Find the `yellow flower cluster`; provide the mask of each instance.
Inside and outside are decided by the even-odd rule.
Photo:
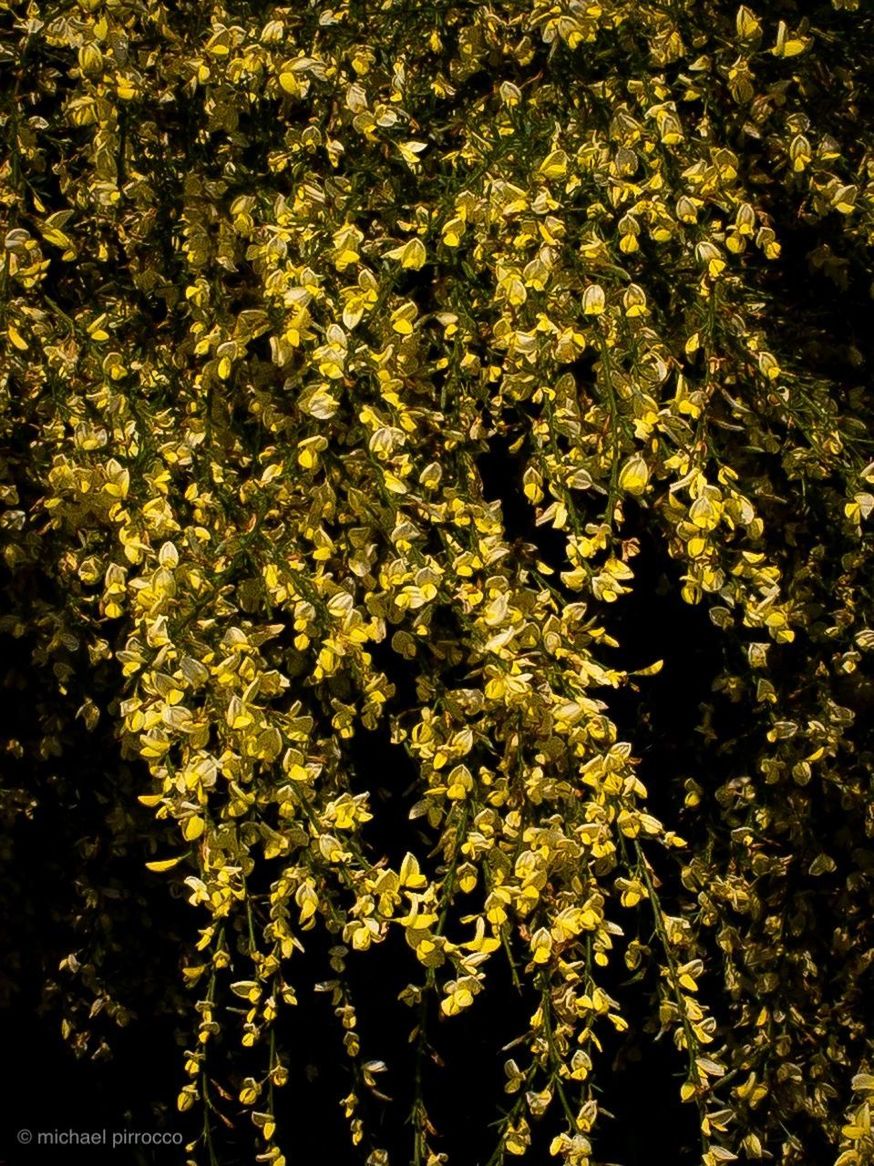
[[[870,20],[857,0],[818,3],[815,20],[786,7],[573,0],[486,3],[172,4],[156,0],[5,0],[0,51],[14,82],[4,98],[1,436],[5,637],[34,637],[32,683],[45,723],[34,757],[62,755],[75,718],[117,741],[128,773],[113,809],[116,844],[181,889],[193,909],[183,977],[192,1002],[179,1110],[204,1114],[189,1160],[217,1162],[217,1121],[250,1114],[255,1161],[281,1166],[296,1159],[280,1095],[295,1049],[282,1047],[280,1018],[317,988],[330,997],[355,1084],[342,1103],[353,1146],[371,1166],[390,1161],[365,1115],[390,1067],[364,1049],[348,967],[399,935],[419,1067],[441,1022],[465,1024],[506,964],[532,1015],[514,1045],[491,1165],[536,1152],[573,1166],[595,1166],[614,1038],[673,1041],[681,1099],[697,1109],[701,1166],[768,1157],[787,1166],[812,1161],[807,1138],[825,1139],[841,1166],[870,1164],[871,1039],[862,1014],[871,959],[871,754],[865,666],[873,647],[869,525],[874,479],[858,305],[874,241],[874,142],[863,68]],[[645,703],[663,662],[639,661],[629,604],[648,601],[642,560],[660,555],[666,587],[716,629],[719,655],[681,771],[646,772],[647,735],[635,738],[616,712],[629,690]],[[416,775],[406,836],[385,842],[375,790],[386,781],[355,761],[372,735],[388,738]],[[419,1071],[403,1165],[445,1163]],[[302,952],[327,935],[331,978],[313,985],[297,970]],[[628,974],[648,984],[652,1006],[642,1038],[622,991]],[[24,780],[3,792],[4,821],[29,813],[39,800]],[[84,1052],[90,1024],[71,987],[65,1034]],[[145,844],[133,825],[135,796],[154,818]],[[83,984],[118,1011],[114,988],[95,974]],[[497,485],[483,467],[498,455]]]

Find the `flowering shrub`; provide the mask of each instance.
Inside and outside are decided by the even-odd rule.
[[[348,1122],[350,1163],[474,1162],[445,1150],[435,1100],[461,1065],[434,1066],[441,1035],[498,997],[507,1005],[494,1027],[504,1091],[478,1109],[492,1166],[518,1157],[590,1166],[609,1132],[615,1050],[648,1063],[660,1036],[698,1134],[684,1161],[873,1162],[871,1036],[864,1019],[872,964],[871,515],[874,504],[869,363],[874,141],[865,71],[873,17],[858,0],[738,7],[710,0],[340,1],[306,3],[6,0],[0,6],[3,71],[2,474],[8,773],[2,795],[9,894],[32,895],[14,839],[53,808],[74,859],[76,904],[59,892],[49,909],[73,937],[46,972],[45,997],[79,1054],[106,1053],[137,1007],[120,953],[129,943],[146,979],[161,919],[116,919],[112,902],[169,888],[188,902],[172,924],[182,970],[159,994],[186,1032],[178,1110],[193,1116],[190,1161],[219,1163],[231,1125],[251,1162],[300,1161],[283,1091],[296,1062],[285,1018],[327,993],[350,1064],[336,1120]],[[410,1039],[405,1072],[381,1057],[379,1029],[362,1038],[371,1007]],[[355,994],[357,970],[392,965],[403,987]],[[708,644],[694,687],[683,628]],[[14,956],[2,989],[10,1007],[17,993]]]

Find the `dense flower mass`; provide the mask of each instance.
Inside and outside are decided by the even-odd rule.
[[[2,816],[9,837],[47,805],[79,822],[73,939],[46,967],[45,998],[78,1053],[109,1052],[130,1011],[111,902],[156,877],[186,899],[178,983],[160,988],[186,1032],[178,1110],[196,1115],[188,1160],[219,1163],[230,1123],[253,1162],[299,1162],[282,1092],[296,1053],[283,1039],[283,1016],[328,993],[349,1062],[348,1091],[335,1113],[349,1127],[348,1160],[372,1166],[474,1162],[443,1151],[431,1069],[438,1032],[470,1023],[491,993],[516,999],[495,1044],[505,1083],[498,1108],[483,1104],[493,1166],[516,1158],[593,1166],[609,1124],[611,1064],[619,1038],[644,1060],[662,1035],[699,1140],[684,1161],[709,1166],[740,1159],[861,1166],[874,1161],[872,1047],[865,1010],[874,958],[870,520],[874,499],[870,395],[874,143],[869,66],[874,20],[863,0],[737,6],[716,0],[311,0],[280,7],[251,0],[4,0],[0,5],[2,88],[2,542],[6,689],[31,715],[8,725]],[[392,1016],[411,1042],[410,1100],[403,1114],[351,977],[385,947],[406,982]],[[694,692],[676,665],[692,648],[641,628],[660,611],[688,609],[711,637],[705,683]],[[691,712],[682,749],[656,769],[646,759],[673,731],[670,685]],[[383,740],[413,784],[367,765],[368,741]],[[28,895],[14,844],[1,855],[12,896]],[[99,775],[84,785],[76,760],[89,741]],[[148,963],[151,931],[144,919],[126,924]],[[14,955],[0,987],[7,1004],[16,998]]]

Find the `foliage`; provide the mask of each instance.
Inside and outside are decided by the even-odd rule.
[[[406,980],[399,1015],[414,1049],[410,1122],[391,1161],[445,1162],[424,1072],[440,1025],[466,1025],[508,967],[526,1020],[504,1033],[506,1093],[490,1159],[596,1163],[614,1038],[630,1026],[641,1056],[662,1033],[672,1040],[682,1099],[697,1112],[702,1166],[743,1158],[802,1163],[823,1143],[842,1166],[873,1162],[871,1044],[863,1007],[872,964],[871,619],[872,406],[865,390],[874,209],[874,142],[865,67],[873,15],[855,0],[738,8],[710,0],[530,0],[306,3],[8,0],[0,5],[3,96],[2,473],[6,680],[30,729],[10,728],[2,809],[8,832],[53,806],[75,824],[89,796],[102,832],[78,854],[71,947],[45,989],[79,1053],[107,1052],[133,1006],[110,901],[168,883],[188,898],[179,990],[163,983],[164,1005],[189,1024],[179,1109],[200,1114],[191,1160],[215,1162],[221,1122],[252,1123],[251,1154],[276,1166],[296,1156],[281,1092],[295,1051],[282,1043],[282,1016],[327,991],[349,1056],[350,1161],[389,1162],[376,1120],[393,1067],[363,1044],[350,974],[392,940]],[[643,775],[662,660],[640,658],[629,604],[646,599],[636,561],[647,545],[662,559],[666,584],[715,625],[718,649],[683,768]],[[415,770],[412,792],[361,764],[362,745],[386,733]],[[152,916],[126,932],[148,970]],[[649,1020],[638,1030],[629,975],[646,986]],[[28,891],[14,845],[5,855],[13,895]],[[323,968],[305,960],[325,936]]]

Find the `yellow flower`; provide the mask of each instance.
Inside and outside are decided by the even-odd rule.
[[[649,481],[650,471],[646,462],[640,454],[635,454],[624,463],[619,473],[618,482],[620,489],[634,496],[640,496],[644,494]]]
[[[583,296],[583,310],[586,315],[594,316],[602,314],[605,309],[605,294],[603,289],[599,284],[594,284],[587,287]]]

